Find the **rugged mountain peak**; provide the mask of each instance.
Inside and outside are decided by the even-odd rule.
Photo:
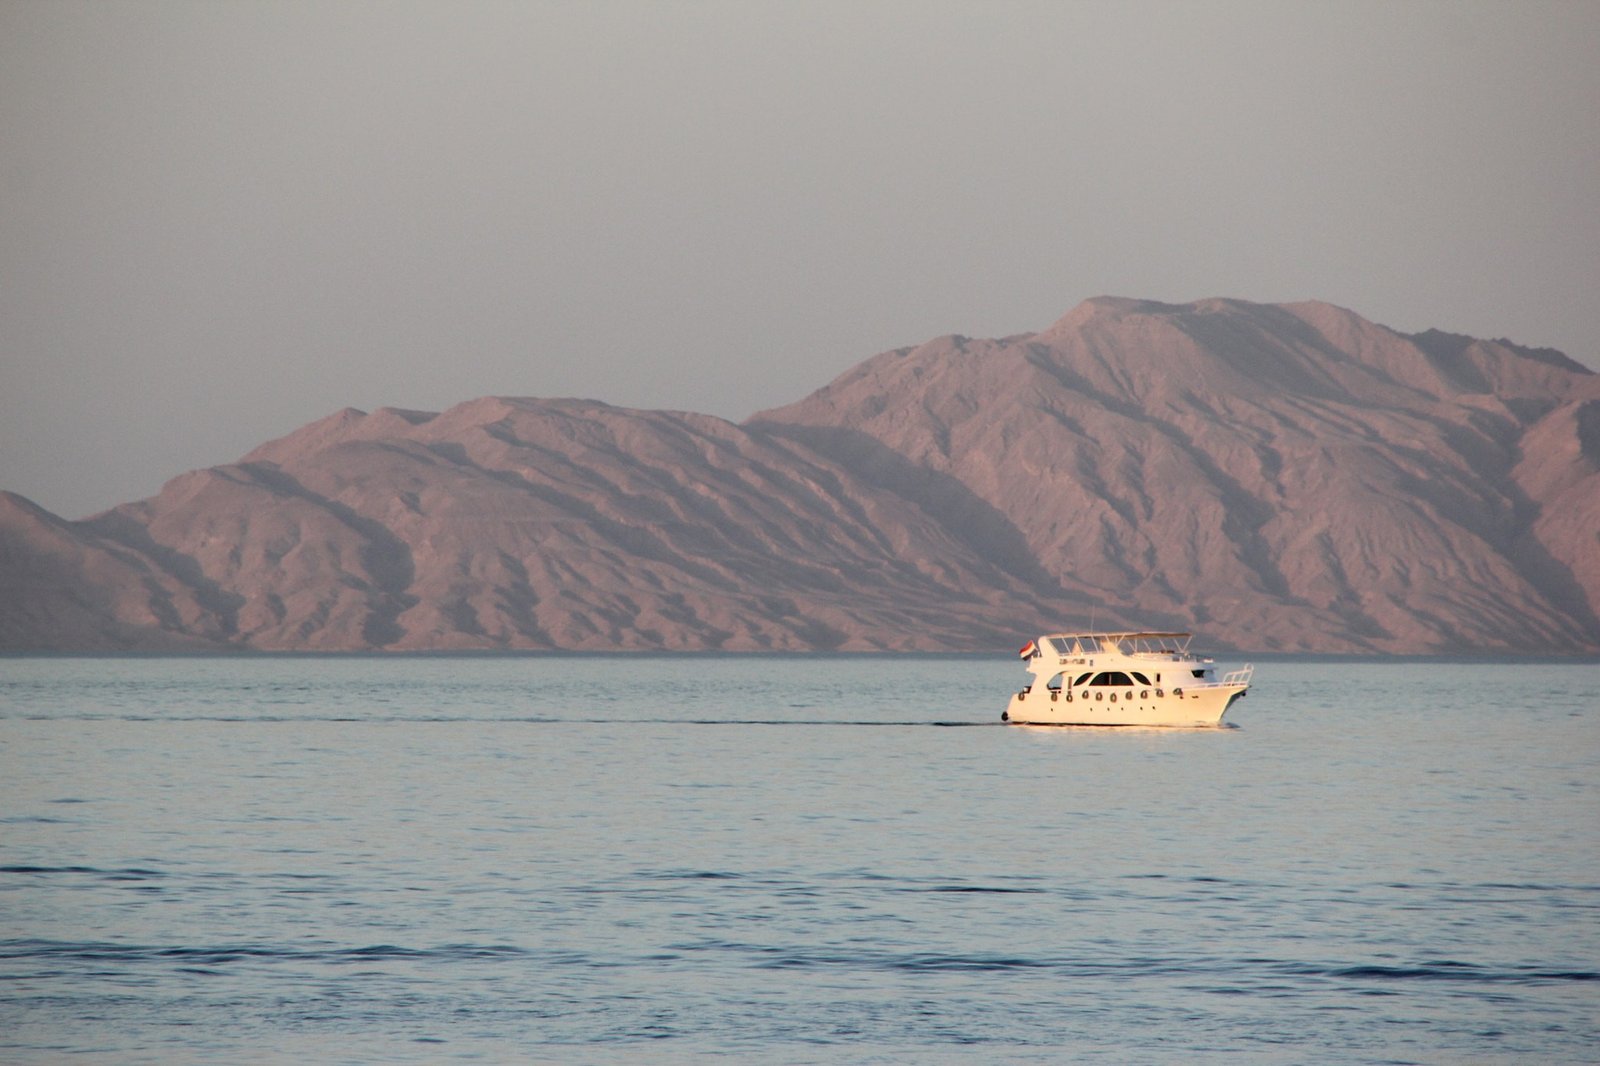
[[[1132,604],[1141,616],[1183,617],[1246,645],[1322,644],[1335,633],[1351,647],[1388,650],[1594,641],[1592,611],[1575,605],[1563,586],[1588,568],[1570,547],[1536,548],[1517,533],[1537,507],[1512,484],[1512,468],[1523,461],[1528,485],[1595,487],[1579,467],[1526,462],[1521,438],[1526,428],[1564,404],[1593,394],[1594,375],[1493,342],[1472,342],[1448,353],[1326,302],[1268,305],[1216,298],[1186,305],[1097,297],[1040,333],[964,346],[984,353],[981,361],[955,357],[949,346],[928,345],[875,357],[799,403],[757,415],[757,423],[855,464],[876,449],[913,467],[931,469],[960,482],[1026,541],[1026,549],[1063,588]],[[1304,629],[1290,637],[1259,629],[1264,600],[1286,607]],[[1576,440],[1574,415],[1534,439],[1564,455]],[[1498,614],[1469,604],[1486,581],[1519,605]],[[1433,612],[1444,601],[1459,605],[1449,623]]]
[[[353,407],[347,407],[301,427],[291,433],[258,446],[244,457],[244,462],[276,461],[287,456],[311,451],[348,438],[368,417],[366,412]]]
[[[1103,295],[1086,299],[1063,316],[1043,332],[1047,335],[1059,332],[1068,332],[1082,327],[1085,322],[1095,319],[1112,320],[1131,317],[1167,315],[1193,305],[1175,304],[1155,300]]]
[[[50,526],[65,526],[66,521],[49,512],[26,497],[10,491],[0,490],[0,522],[9,523],[26,523]]]

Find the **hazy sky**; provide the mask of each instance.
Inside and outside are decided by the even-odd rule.
[[[440,408],[485,394],[593,397],[621,405],[695,410],[736,419],[800,397],[867,356],[947,332],[995,336],[1041,329],[1086,297],[1326,299],[1406,332],[1432,327],[1556,348],[1600,366],[1600,2],[1569,2],[884,2],[264,3],[0,0],[0,484],[70,518],[151,493],[181,471],[222,462],[343,406]]]

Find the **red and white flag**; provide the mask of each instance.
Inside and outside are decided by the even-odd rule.
[[[1030,658],[1036,653],[1037,649],[1036,643],[1030,640],[1024,647],[1020,649],[1019,656],[1022,660]]]

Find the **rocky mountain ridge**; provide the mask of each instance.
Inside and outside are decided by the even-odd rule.
[[[1600,377],[1557,352],[1437,332],[1405,336],[1330,305],[1208,300],[1182,306],[1103,297],[1084,303],[1044,331],[994,340],[945,337],[870,358],[803,400],[736,424],[699,414],[621,409],[591,400],[478,399],[440,412],[344,410],[258,448],[238,462],[182,475],[153,497],[70,523],[10,494],[0,496],[0,648],[70,650],[153,649],[995,650],[1044,630],[1089,625],[1196,629],[1209,645],[1294,653],[1600,652]]]

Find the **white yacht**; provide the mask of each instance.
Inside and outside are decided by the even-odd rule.
[[[1019,652],[1033,681],[1013,696],[1001,720],[1021,725],[1218,726],[1226,710],[1246,693],[1254,670],[1248,665],[1217,678],[1213,659],[1188,652],[1191,634],[1149,632],[1055,634],[1039,636]]]

